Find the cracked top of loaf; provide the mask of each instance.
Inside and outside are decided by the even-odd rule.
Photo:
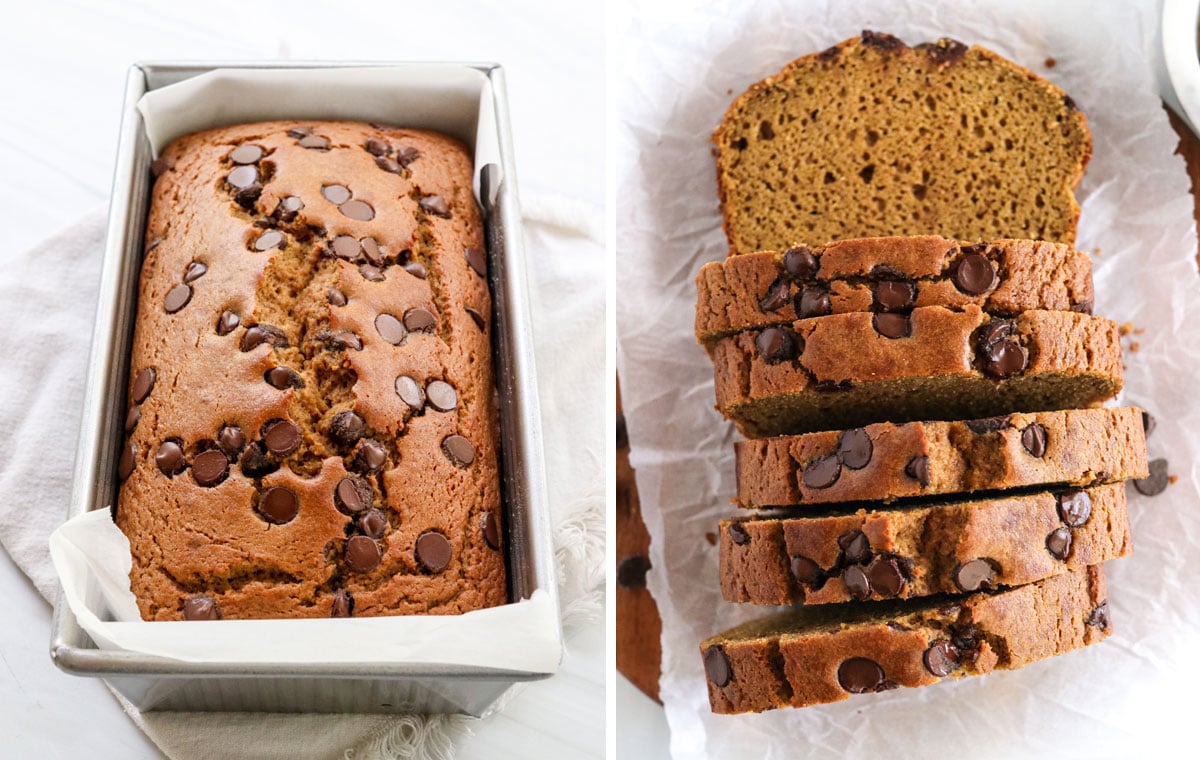
[[[281,121],[225,127],[187,135],[171,143],[156,162],[129,376],[126,427],[116,521],[132,545],[131,585],[145,620],[461,613],[507,601],[497,454],[497,415],[490,348],[491,314],[480,212],[472,192],[472,160],[463,144],[437,133],[349,122]]]

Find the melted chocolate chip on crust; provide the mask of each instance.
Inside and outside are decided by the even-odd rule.
[[[837,454],[843,466],[853,470],[863,469],[870,462],[873,452],[873,444],[865,429],[858,428],[843,432],[839,438]]]
[[[804,319],[829,315],[832,311],[832,305],[829,292],[823,285],[806,285],[794,299],[794,308],[799,318]]]
[[[933,642],[926,650],[923,655],[923,663],[926,669],[934,676],[943,677],[950,675],[959,665],[959,653],[950,641],[942,639]]]
[[[813,279],[819,270],[819,261],[806,246],[800,245],[786,251],[783,259],[785,272],[795,280],[804,281]]]
[[[451,212],[447,201],[440,195],[423,196],[418,202],[419,207],[430,214],[444,218],[451,218]]]
[[[755,345],[760,356],[769,364],[773,364],[794,359],[802,350],[797,347],[798,337],[788,329],[783,327],[768,327],[760,332],[755,339]]]
[[[198,454],[194,457],[192,465],[192,474],[197,484],[206,487],[212,487],[223,481],[227,477],[229,466],[229,460],[226,454],[219,449],[209,449]]]
[[[1046,542],[1046,546],[1047,550],[1052,556],[1061,561],[1066,561],[1069,556],[1072,542],[1072,536],[1071,531],[1067,528],[1060,527],[1051,532],[1047,537]]]
[[[460,435],[451,435],[443,440],[441,448],[446,457],[458,467],[467,467],[473,462],[475,454],[474,447],[466,438]]]
[[[297,516],[299,509],[299,499],[293,490],[283,487],[275,486],[266,489],[262,494],[257,507],[259,514],[272,524],[285,524],[290,522]]]
[[[219,620],[220,616],[218,606],[214,599],[208,596],[196,596],[185,601],[182,610],[184,619],[189,621],[208,620]]]
[[[378,567],[383,554],[375,540],[361,535],[357,535],[349,538],[346,542],[343,557],[345,565],[352,572],[360,574],[368,573]]]
[[[336,508],[345,515],[356,515],[368,509],[373,502],[374,494],[371,485],[362,477],[350,476],[340,480],[334,490],[334,500]]]
[[[985,293],[993,287],[997,278],[995,267],[989,259],[981,253],[973,252],[965,255],[960,259],[954,270],[953,281],[956,287],[962,292],[969,295],[980,295]]]
[[[885,683],[885,675],[881,666],[873,660],[861,657],[854,657],[846,660],[840,664],[837,672],[838,682],[845,691],[858,694],[876,691]]]
[[[1022,431],[1021,438],[1023,448],[1031,455],[1038,458],[1042,458],[1045,454],[1047,442],[1047,432],[1044,426],[1037,423],[1032,423]]]
[[[490,511],[484,514],[482,520],[482,530],[485,541],[489,547],[495,550],[499,550],[500,546],[500,538],[499,519]]]
[[[992,560],[985,558],[976,558],[960,564],[953,574],[955,582],[961,590],[969,592],[978,590],[982,588],[992,588],[996,580],[997,568]]]
[[[805,486],[811,489],[824,489],[830,487],[838,480],[841,470],[841,464],[836,455],[830,455],[813,460],[805,467],[802,478]]]
[[[1063,522],[1070,527],[1077,528],[1086,524],[1091,515],[1091,499],[1086,491],[1070,491],[1060,495],[1058,499],[1058,511]]]
[[[343,589],[338,589],[335,593],[332,603],[330,617],[335,618],[344,618],[352,616],[354,603],[352,595]]]
[[[905,468],[906,475],[918,481],[921,487],[927,487],[930,483],[929,460],[928,456],[915,456],[908,462]]]
[[[911,320],[909,315],[888,313],[875,313],[872,318],[873,327],[878,334],[889,339],[899,339],[911,336],[912,328]]]
[[[424,570],[431,573],[437,573],[442,571],[449,565],[452,551],[449,540],[442,534],[435,531],[427,531],[418,537],[415,549],[416,559]]]

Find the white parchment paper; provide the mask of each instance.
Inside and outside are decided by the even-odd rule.
[[[58,528],[50,538],[51,555],[67,601],[81,626],[102,649],[121,649],[194,662],[346,663],[367,661],[483,667],[550,673],[557,669],[562,653],[557,604],[545,589],[520,602],[458,615],[305,620],[220,621],[201,623],[141,621],[129,584],[131,560],[128,542],[104,509],[76,517]],[[474,150],[476,168],[497,160],[498,153],[491,85],[482,72],[457,64],[429,64],[318,69],[219,69],[145,94],[138,104],[155,155],[174,138],[193,131],[228,124],[284,118],[373,121],[442,131],[462,140]],[[353,639],[354,647],[330,645]]]
[[[642,508],[652,536],[650,585],[663,619],[662,697],[671,730],[673,757],[1143,757],[1192,745],[1194,688],[1200,680],[1200,562],[1191,558],[1200,551],[1200,402],[1200,293],[1189,181],[1154,80],[1156,3],[873,0],[794,2],[715,0],[703,3],[641,2],[628,9],[619,57],[616,138],[618,369]],[[1159,424],[1147,443],[1152,457],[1168,457],[1176,482],[1154,499],[1130,489],[1135,555],[1108,565],[1114,636],[1102,644],[1016,671],[923,688],[856,697],[838,704],[744,716],[714,716],[709,711],[698,643],[715,632],[770,611],[720,601],[717,550],[704,539],[721,517],[732,514],[734,429],[713,410],[712,366],[692,335],[695,275],[701,264],[725,255],[708,137],[734,96],[790,60],[855,35],[864,28],[890,32],[913,44],[947,35],[991,48],[1061,85],[1088,115],[1096,152],[1078,193],[1083,209],[1077,247],[1095,252],[1096,312],[1143,330],[1126,337],[1126,389],[1121,401],[1151,409]]]

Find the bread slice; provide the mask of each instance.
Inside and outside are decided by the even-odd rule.
[[[1148,472],[1142,410],[1130,407],[1013,414],[977,420],[880,423],[857,429],[735,442],[737,503],[746,509],[863,501],[892,501],[902,498],[1066,485],[1079,487],[1146,476]]]
[[[1057,490],[921,506],[860,509],[855,513],[725,520],[720,524],[720,579],[726,601],[767,605],[802,603],[811,605],[869,599],[905,598],[1018,586],[1130,554],[1131,546],[1124,482],[1077,490]]]
[[[796,319],[858,311],[908,311],[915,307],[938,305],[957,309],[972,304],[994,316],[1013,316],[1027,310],[1058,310],[1090,313],[1094,301],[1090,257],[1066,245],[1034,241],[1002,239],[963,247],[938,235],[845,240],[810,249],[802,245],[782,253],[769,251],[740,255],[704,265],[697,278],[696,336],[703,345],[740,331],[790,323]]]
[[[714,134],[719,197],[732,252],[782,251],[796,244],[885,235],[937,234],[963,242],[1013,237],[1073,243],[1079,210],[1073,194],[1091,154],[1092,142],[1085,117],[1057,86],[994,53],[947,39],[911,48],[891,35],[867,32],[828,49],[793,61],[780,72],[753,85],[730,106]]]
[[[1011,320],[993,319],[974,304],[957,311],[935,306],[914,309],[911,314],[853,312],[796,321],[791,326],[739,333],[717,341],[712,347],[717,408],[749,438],[860,426],[882,420],[898,421],[975,418],[1017,411],[1035,411],[1094,406],[1114,396],[1121,389],[1123,368],[1118,325],[1110,320],[1072,312],[1026,311]]]
[[[1013,669],[1100,641],[1111,633],[1104,570],[1098,565],[1009,590],[912,601],[868,602],[801,608],[740,626],[708,639],[700,645],[712,710],[717,713],[757,712],[780,707],[800,707],[843,700],[851,695],[933,684],[942,680]]]

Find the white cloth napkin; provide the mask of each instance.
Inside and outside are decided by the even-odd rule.
[[[66,516],[106,222],[103,212],[95,212],[28,252],[7,257],[0,285],[0,355],[6,358],[0,380],[0,449],[0,542],[47,600],[53,602],[57,584],[47,549],[47,537]],[[605,253],[602,232],[592,220],[602,219],[600,210],[567,198],[528,198],[526,238],[531,283],[550,502],[552,506],[564,628],[592,621],[599,612],[603,593],[605,417],[604,355]],[[470,730],[486,730],[487,722],[456,716],[318,715],[209,713],[140,713],[117,694],[130,718],[171,758],[197,758],[450,758],[456,736]]]

